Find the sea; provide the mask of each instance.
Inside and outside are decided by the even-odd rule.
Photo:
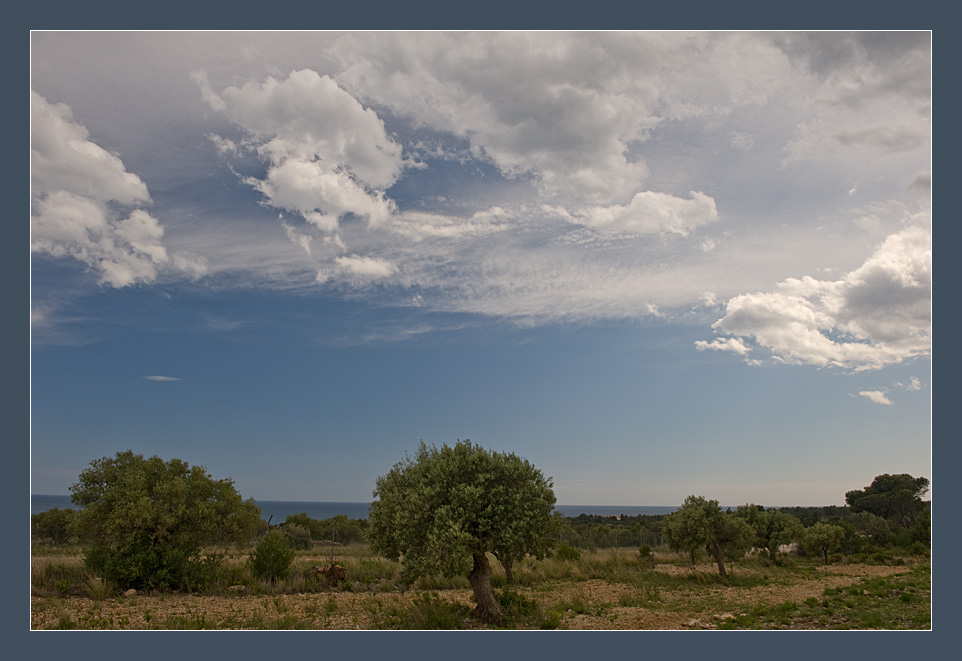
[[[370,502],[331,502],[254,500],[261,509],[262,518],[275,524],[283,522],[288,515],[306,513],[311,519],[324,520],[341,514],[351,519],[368,519]],[[677,511],[678,506],[565,505],[560,504],[554,508],[566,517],[576,517],[582,514],[597,516],[619,516],[662,515]],[[54,495],[32,494],[31,499],[31,513],[36,514],[55,508],[77,508],[71,502],[70,495]]]

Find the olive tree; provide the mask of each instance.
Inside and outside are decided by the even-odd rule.
[[[202,466],[192,466],[179,459],[165,461],[156,455],[147,459],[129,450],[92,461],[80,475],[77,483],[70,487],[73,503],[81,507],[74,517],[76,526],[90,545],[85,551],[85,565],[122,587],[146,588],[159,587],[190,588],[196,579],[201,550],[204,545],[248,540],[260,521],[260,510],[251,499],[243,500],[230,479],[214,480]]]
[[[749,504],[737,507],[735,515],[749,523],[755,533],[755,545],[766,549],[772,562],[776,562],[779,547],[800,540],[805,530],[798,518],[789,514],[773,509],[765,509],[759,505]]]
[[[674,549],[690,552],[694,565],[694,553],[697,548],[704,547],[706,551],[715,561],[721,576],[727,576],[725,564],[726,553],[731,554],[746,551],[756,538],[751,526],[742,519],[729,512],[722,512],[717,500],[708,500],[701,496],[692,495],[686,498],[681,508],[666,517],[666,535],[669,545]]]
[[[806,529],[801,541],[801,546],[806,553],[814,555],[820,553],[824,556],[825,565],[829,563],[828,554],[839,547],[845,535],[845,531],[842,527],[835,525],[818,522]]]
[[[374,552],[402,563],[402,580],[409,583],[421,575],[467,576],[476,600],[475,617],[488,623],[503,623],[503,616],[493,593],[490,581],[492,572],[487,553],[509,561],[529,555],[543,557],[553,541],[557,518],[552,516],[555,499],[551,481],[527,461],[513,454],[490,451],[468,441],[459,442],[453,446],[426,446],[422,440],[416,453],[395,465],[387,474],[377,478],[369,518],[368,536]]]

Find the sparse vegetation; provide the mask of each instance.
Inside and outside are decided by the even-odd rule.
[[[319,522],[301,513],[272,528],[251,523],[246,505],[230,525],[240,536],[205,528],[209,520],[200,514],[198,531],[172,514],[192,506],[163,509],[192,489],[176,482],[183,477],[214,500],[227,494],[228,510],[242,502],[228,481],[212,484],[204,469],[122,453],[93,463],[75,490],[90,509],[34,516],[31,572],[33,629],[449,629],[493,627],[519,629],[923,629],[931,627],[930,504],[917,504],[920,492],[908,493],[909,505],[874,514],[863,504],[855,515],[843,508],[784,508],[776,512],[751,504],[723,513],[715,501],[692,496],[678,515],[627,517],[542,517],[523,535],[505,505],[493,519],[464,518],[460,550],[483,555],[494,617],[478,617],[478,585],[467,576],[429,558],[411,569],[406,553],[384,558],[384,543],[368,545],[368,532],[383,533],[391,517],[356,521],[341,517]],[[488,531],[510,522],[505,538],[484,548],[470,545],[471,524]],[[147,549],[123,512],[148,524],[160,541]],[[513,476],[527,480],[541,474],[512,455],[502,457]],[[436,546],[451,536],[449,511],[434,532]],[[491,501],[473,499],[473,490],[454,504],[491,509]],[[117,480],[118,465],[131,464],[136,479]],[[131,583],[118,567],[151,579]],[[122,484],[121,495],[100,493],[111,483]],[[94,514],[99,511],[117,524],[107,528]],[[788,541],[802,542],[791,554],[783,552]],[[545,504],[553,500],[547,480],[544,486]],[[464,460],[481,449],[464,446]],[[111,566],[112,547],[122,565]],[[108,545],[128,537],[132,544]]]
[[[930,627],[930,574],[927,556],[866,557],[824,565],[821,556],[800,557],[776,566],[763,554],[728,559],[728,576],[721,577],[712,563],[704,562],[691,566],[689,554],[669,552],[662,547],[653,549],[647,562],[635,548],[583,550],[577,559],[527,558],[514,562],[515,585],[505,585],[502,565],[491,557],[495,595],[504,618],[500,626],[515,629],[825,628],[923,629]],[[469,616],[475,603],[466,577],[430,576],[405,588],[399,563],[375,556],[365,543],[341,546],[337,561],[347,570],[347,580],[337,588],[311,578],[310,568],[329,559],[315,551],[296,550],[289,576],[272,581],[253,577],[245,554],[226,555],[220,564],[219,577],[201,592],[187,595],[153,590],[128,599],[116,586],[104,586],[101,595],[92,594],[94,578],[78,555],[36,555],[33,560],[33,628],[118,629],[388,629],[478,628],[486,625]]]

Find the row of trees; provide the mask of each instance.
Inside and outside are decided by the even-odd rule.
[[[71,488],[73,501],[81,510],[53,510],[34,520],[35,533],[59,542],[72,533],[84,539],[86,566],[119,586],[143,588],[165,587],[190,589],[212,558],[201,555],[206,546],[263,540],[251,557],[266,576],[277,571],[274,560],[288,561],[280,550],[333,538],[335,525],[341,543],[367,539],[375,552],[402,563],[402,580],[411,581],[422,575],[466,575],[475,594],[476,616],[487,623],[504,621],[491,587],[490,553],[503,564],[510,582],[513,563],[527,556],[543,558],[565,532],[566,522],[554,509],[553,483],[529,462],[513,454],[488,451],[466,440],[451,447],[421,446],[377,480],[368,521],[340,518],[320,522],[304,514],[292,515],[269,534],[253,499],[243,500],[230,479],[214,480],[203,467],[122,452],[92,462]],[[715,501],[691,495],[678,511],[653,523],[639,520],[630,532],[660,534],[673,547],[692,555],[704,548],[725,576],[725,558],[753,546],[764,548],[775,559],[780,545],[795,541],[826,558],[846,534],[844,526],[818,521],[807,528],[789,512],[748,505],[724,513]],[[926,478],[883,475],[869,487],[846,494],[853,523],[881,539],[894,531],[918,536],[930,523],[929,507],[920,500],[929,487]]]
[[[810,527],[803,526],[801,520],[784,509],[769,509],[751,504],[737,507],[735,511],[722,511],[717,501],[694,495],[688,497],[679,510],[667,516],[664,522],[665,539],[672,548],[689,553],[694,564],[696,551],[702,548],[717,563],[720,575],[726,575],[725,555],[743,554],[752,547],[766,549],[772,561],[776,561],[780,546],[798,543],[806,554],[819,555],[828,563],[829,553],[839,548],[847,537],[877,543],[890,543],[896,539],[905,543],[930,545],[931,507],[922,498],[928,491],[929,481],[923,477],[884,474],[876,477],[868,487],[847,492],[846,499],[851,515],[846,523],[814,521]]]

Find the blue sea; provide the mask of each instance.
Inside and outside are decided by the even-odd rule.
[[[338,515],[344,515],[352,519],[368,518],[370,502],[322,502],[300,501],[274,501],[264,500],[255,502],[261,509],[263,519],[275,524],[283,522],[288,515],[306,513],[310,518],[320,520],[328,519]],[[669,514],[679,508],[670,506],[607,506],[557,505],[555,509],[568,517],[576,517],[581,514],[597,516],[619,516],[656,515]],[[34,494],[31,498],[31,513],[36,514],[55,508],[77,508],[72,504],[69,495],[46,495]]]

